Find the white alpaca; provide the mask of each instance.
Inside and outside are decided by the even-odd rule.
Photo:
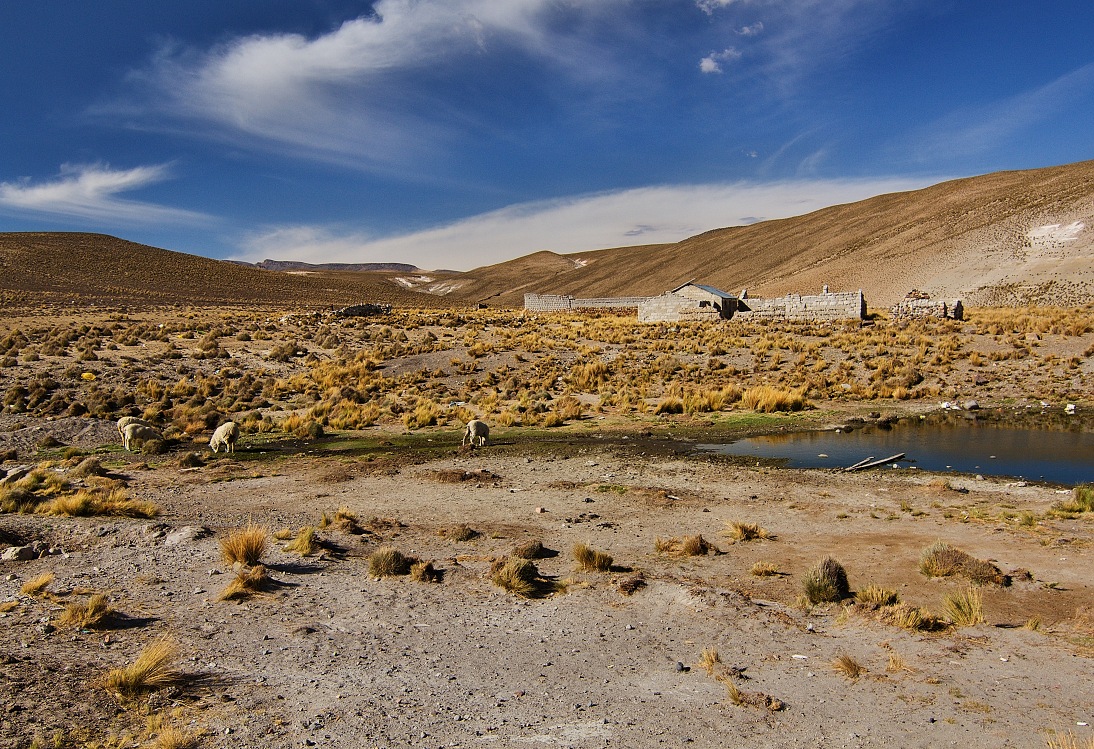
[[[126,416],[119,419],[117,423],[118,433],[123,436],[125,427],[131,424],[137,424],[150,427],[154,426],[143,418],[132,416]]]
[[[235,451],[235,444],[239,437],[240,433],[239,427],[235,422],[229,421],[221,425],[215,430],[209,443],[214,453],[218,452],[220,447],[224,447],[227,453],[231,453]]]
[[[156,440],[161,441],[164,439],[161,433],[149,426],[142,424],[131,423],[125,427],[122,433],[123,439],[123,447],[127,450],[132,450],[134,442],[143,442]]]
[[[461,446],[469,441],[474,448],[476,441],[480,447],[485,445],[489,437],[489,427],[485,422],[476,419],[468,422],[464,431]]]

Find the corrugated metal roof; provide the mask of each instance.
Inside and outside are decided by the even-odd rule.
[[[735,298],[733,294],[728,293],[711,286],[692,282],[688,282],[670,291],[669,293],[674,293],[687,286],[693,286],[706,292],[724,299],[730,299]]]

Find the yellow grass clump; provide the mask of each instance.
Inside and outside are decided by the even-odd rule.
[[[317,537],[317,532],[315,527],[311,526],[307,526],[300,529],[294,539],[283,547],[285,551],[298,553],[302,556],[309,556],[317,552],[320,547]]]
[[[124,701],[130,701],[150,692],[160,689],[180,685],[185,682],[185,675],[176,665],[179,653],[178,643],[172,638],[166,636],[158,639],[146,647],[132,664],[123,668],[113,669],[102,677],[99,682],[102,687]]]
[[[225,588],[219,596],[219,600],[238,600],[247,598],[268,588],[270,584],[270,579],[266,567],[262,565],[257,565],[249,569],[238,572],[236,576]]]
[[[400,576],[410,574],[413,566],[420,561],[404,554],[394,547],[388,546],[381,546],[370,555],[369,562],[369,574],[374,577]]]
[[[57,622],[62,626],[72,626],[82,629],[95,629],[103,625],[113,613],[113,609],[109,605],[107,596],[100,594],[96,594],[89,597],[85,603],[69,603]]]
[[[962,591],[954,591],[945,595],[943,603],[946,613],[955,626],[973,626],[985,622],[983,611],[983,598],[980,590],[972,586]]]
[[[602,572],[609,571],[613,562],[613,558],[607,554],[593,549],[586,544],[579,542],[573,546],[572,552],[578,571],[593,572]]]
[[[267,548],[269,532],[266,528],[252,523],[242,529],[233,531],[225,538],[220,541],[221,552],[223,560],[230,564],[240,563],[249,566],[257,565]]]
[[[54,573],[50,572],[46,572],[38,575],[23,583],[20,589],[22,595],[36,596],[45,592],[48,587],[55,579]]]

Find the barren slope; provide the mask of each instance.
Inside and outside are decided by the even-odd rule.
[[[251,304],[258,303],[313,306],[344,305],[365,302],[379,302],[419,307],[449,304],[433,296],[405,290],[378,274],[326,272],[306,273],[280,273],[151,247],[100,234],[45,232],[41,233],[0,233],[0,298],[11,304],[30,299],[66,302],[149,304]]]
[[[455,292],[457,298],[518,306],[526,291],[573,294],[580,297],[658,294],[694,278],[732,292],[745,288],[758,295],[816,292],[826,283],[836,290],[863,289],[872,306],[892,304],[914,287],[939,296],[959,296],[974,304],[1046,303],[1077,304],[1094,294],[1094,237],[1087,227],[1094,223],[1094,161],[1077,164],[1018,172],[1006,172],[946,182],[922,190],[878,196],[861,202],[831,207],[799,217],[715,230],[669,245],[621,248],[559,256],[545,252],[465,274],[466,285]]]

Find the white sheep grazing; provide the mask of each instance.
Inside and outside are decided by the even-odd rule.
[[[466,444],[469,439],[473,448],[478,440],[479,447],[485,445],[489,435],[489,428],[487,424],[480,420],[475,419],[468,422],[464,431],[461,446]]]
[[[125,427],[122,434],[123,438],[123,447],[127,450],[131,450],[134,442],[143,442],[156,440],[161,441],[164,439],[160,432],[149,426],[142,424],[131,423]]]
[[[234,452],[235,444],[239,437],[240,433],[239,426],[234,422],[230,421],[222,424],[215,430],[209,444],[214,453],[218,452],[220,447],[224,447],[227,453]]]
[[[126,416],[119,419],[117,423],[118,433],[123,436],[125,427],[131,424],[138,424],[151,427],[154,425],[142,418],[133,416]]]

